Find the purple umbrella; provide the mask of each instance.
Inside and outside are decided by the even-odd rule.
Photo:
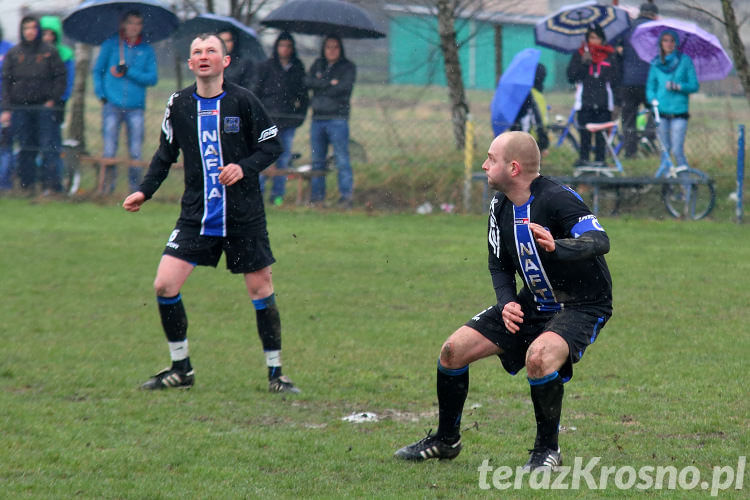
[[[674,19],[663,18],[638,25],[632,34],[630,42],[640,58],[646,61],[650,62],[659,55],[659,37],[663,31],[669,29],[675,31],[679,38],[679,51],[691,57],[694,64],[698,80],[701,81],[720,80],[726,77],[732,69],[732,62],[716,36],[702,29],[693,23]]]

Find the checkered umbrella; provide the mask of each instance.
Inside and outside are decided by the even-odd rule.
[[[630,19],[628,13],[623,9],[608,5],[597,4],[594,0],[583,3],[565,6],[558,11],[538,22],[535,27],[535,41],[537,45],[547,47],[560,52],[571,53],[578,49],[585,40],[585,35],[589,27],[595,23],[603,28],[606,40],[612,40],[630,27]]]

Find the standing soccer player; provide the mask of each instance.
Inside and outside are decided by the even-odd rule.
[[[168,102],[163,121],[159,147],[152,159],[148,172],[138,190],[125,199],[123,206],[127,211],[136,212],[146,200],[150,199],[167,176],[171,165],[182,151],[184,162],[185,188],[180,216],[164,250],[154,283],[161,320],[168,342],[172,364],[141,385],[145,389],[162,389],[176,387],[191,387],[194,383],[194,373],[189,357],[187,335],[187,319],[180,290],[196,265],[216,266],[222,253],[226,254],[227,267],[232,273],[243,274],[248,291],[256,312],[258,331],[266,357],[270,392],[296,392],[300,391],[281,371],[281,332],[279,312],[276,305],[270,265],[275,261],[270,248],[258,174],[275,160],[283,150],[275,127],[256,98],[245,88],[224,81],[223,73],[230,60],[223,41],[214,34],[202,34],[192,40],[188,65],[197,78],[195,84],[172,95]]]
[[[597,219],[574,191],[540,175],[540,152],[532,136],[524,132],[509,132],[494,138],[483,166],[490,187],[498,191],[490,205],[488,232],[489,267],[497,303],[476,315],[452,334],[442,346],[437,367],[437,390],[439,406],[439,425],[437,433],[396,451],[395,457],[419,461],[431,458],[455,458],[461,450],[460,421],[469,386],[469,363],[497,354],[508,373],[515,374],[525,366],[537,423],[536,437],[526,469],[557,466],[563,464],[557,439],[563,396],[563,384],[573,377],[573,364],[579,361],[612,313],[611,278],[603,255],[609,251],[609,239]],[[516,273],[523,280],[523,287],[516,293]]]

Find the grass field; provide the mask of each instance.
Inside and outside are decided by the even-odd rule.
[[[394,449],[417,439],[436,426],[435,363],[442,340],[460,324],[495,300],[486,266],[485,220],[484,216],[424,216],[277,210],[269,214],[269,227],[275,255],[274,278],[282,316],[285,370],[304,391],[293,398],[266,393],[265,369],[251,305],[240,279],[221,269],[198,268],[182,291],[190,322],[189,339],[198,382],[192,391],[140,392],[137,385],[169,362],[151,285],[161,249],[177,215],[177,206],[154,201],[137,214],[126,214],[118,206],[0,199],[0,290],[0,335],[0,498],[370,498],[466,498],[490,495],[506,498],[535,498],[541,494],[528,485],[504,492],[480,490],[479,468],[485,459],[493,467],[522,465],[533,438],[533,413],[524,374],[508,377],[497,360],[484,360],[471,367],[471,387],[463,423],[464,451],[455,461],[406,464],[392,459]],[[749,228],[729,223],[618,219],[603,219],[613,244],[608,260],[614,280],[615,314],[566,387],[561,442],[565,459],[601,457],[601,465],[694,467],[708,480],[714,466],[733,466],[750,451],[750,409],[744,377],[750,345],[747,290],[750,283]],[[551,498],[632,497],[705,498],[708,490],[621,491],[610,480],[608,489],[545,492]],[[380,421],[352,424],[341,419],[355,412],[374,412]],[[745,473],[743,490],[726,489],[720,498],[748,498],[750,473]]]

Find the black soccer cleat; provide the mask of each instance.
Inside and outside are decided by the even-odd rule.
[[[460,453],[462,446],[460,436],[456,437],[454,442],[447,442],[439,438],[430,431],[426,437],[417,442],[399,449],[395,452],[394,457],[405,460],[417,461],[421,461],[434,458],[452,460]]]
[[[539,447],[529,450],[530,454],[530,457],[527,463],[523,466],[522,470],[528,471],[532,471],[543,468],[549,468],[553,470],[562,465],[562,458],[559,447],[556,451],[548,448]]]
[[[194,383],[194,370],[190,370],[189,372],[184,372],[170,368],[165,368],[141,385],[141,389],[148,390],[158,390],[172,388],[190,389]]]
[[[293,382],[286,376],[282,375],[283,376],[272,378],[274,379],[269,380],[269,392],[276,393],[299,393],[302,391],[295,386]]]

